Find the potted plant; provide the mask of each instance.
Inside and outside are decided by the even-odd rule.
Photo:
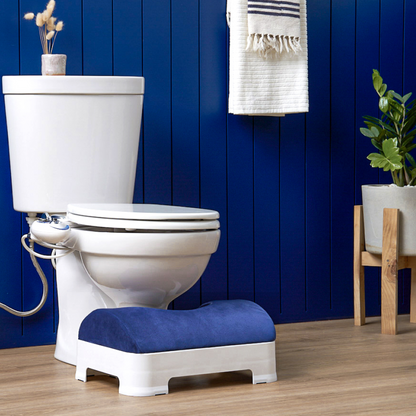
[[[369,138],[378,152],[372,153],[367,157],[372,167],[380,168],[391,173],[393,183],[389,185],[364,185],[362,189],[364,216],[364,229],[366,245],[366,250],[375,254],[382,254],[382,225],[384,208],[398,208],[400,212],[399,243],[399,254],[408,256],[416,255],[416,232],[412,228],[416,214],[416,161],[410,153],[416,146],[413,142],[416,135],[416,100],[410,101],[411,93],[402,96],[391,90],[387,90],[387,86],[377,70],[373,70],[372,78],[374,87],[379,97],[379,108],[382,114],[380,118],[365,116],[364,121],[367,127],[359,129],[363,135]]]
[[[50,0],[45,9],[42,13],[38,12],[36,16],[31,12],[24,15],[24,20],[31,20],[35,19],[35,23],[39,30],[39,34],[43,53],[42,56],[42,75],[65,75],[66,71],[66,55],[62,54],[52,54],[57,35],[63,28],[63,21],[57,21],[56,17],[52,16],[56,4],[55,0]]]

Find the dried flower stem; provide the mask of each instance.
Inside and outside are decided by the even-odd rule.
[[[49,53],[53,53],[52,52],[55,42],[57,36],[57,32],[55,32],[52,40],[51,41],[51,52]]]
[[[55,25],[56,18],[51,16],[55,8],[55,0],[50,0],[45,9],[42,13],[37,13],[35,22],[38,27],[40,39],[42,50],[44,54],[52,54],[57,34],[57,33],[63,29],[63,22],[61,21]],[[35,16],[34,13],[25,13],[24,18],[26,20],[33,20]]]

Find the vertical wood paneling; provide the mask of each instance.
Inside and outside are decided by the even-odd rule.
[[[330,92],[331,82],[330,43],[331,17],[330,0],[308,0],[308,54],[317,58],[309,61],[310,89],[310,111],[306,118],[306,247],[306,288],[307,292],[306,313],[310,319],[319,319],[331,317],[331,236],[330,219],[331,215],[330,192],[330,177],[331,173],[330,158],[330,145],[331,123],[330,115],[331,97]],[[329,82],[321,83],[313,81],[322,78]]]
[[[229,114],[228,121],[228,136],[234,139],[229,140],[227,150],[228,158],[227,162],[228,170],[228,285],[230,298],[254,300],[254,293],[253,234],[253,117],[240,117]]]
[[[95,0],[83,0],[83,26],[82,30],[83,36],[83,75],[113,75],[113,50],[112,39],[113,35],[112,20],[112,0],[101,0],[98,2]]]
[[[357,0],[356,25],[356,35],[357,39],[366,39],[366,42],[356,42],[356,66],[355,70],[356,78],[356,96],[360,98],[356,100],[356,161],[355,166],[356,188],[356,200],[357,204],[362,204],[361,191],[361,186],[370,183],[378,183],[379,170],[371,167],[367,155],[375,150],[370,140],[362,135],[359,131],[359,127],[365,127],[363,116],[368,115],[378,116],[378,96],[373,87],[372,80],[373,69],[380,69],[379,33],[380,29],[379,20],[379,0]]]
[[[41,0],[20,0],[20,11],[19,9],[20,16],[16,16],[20,24],[20,75],[33,75],[40,74],[41,70],[41,58],[42,50],[39,38],[38,27],[36,26],[34,21],[27,21],[22,19],[23,14],[27,12],[32,12],[36,15],[38,12],[42,12],[45,8],[45,2]]]
[[[381,0],[380,19],[380,68],[381,74],[388,86],[388,88],[396,91],[401,95],[403,91],[403,51],[404,43],[403,34],[404,30],[403,26],[404,18],[404,0]]]
[[[83,67],[83,41],[82,37],[83,33],[82,26],[82,0],[62,0],[56,2],[56,7],[53,15],[64,22],[64,28],[62,32],[58,34],[54,48],[54,53],[62,53],[67,55],[67,75],[82,75]]]
[[[414,16],[416,16],[416,1],[405,1],[404,4],[405,7],[404,12],[404,37],[403,44],[404,66],[404,92],[406,93],[409,91],[413,92],[412,100],[416,98],[416,78],[414,75],[414,69],[416,66],[416,42],[414,42]]]
[[[274,321],[278,322],[280,318],[280,238],[280,228],[279,223],[280,209],[279,186],[279,163],[275,162],[279,160],[279,119],[270,117],[254,117],[254,124],[254,256],[254,300],[268,311]]]
[[[199,147],[199,5],[197,0],[190,4],[188,0],[173,0],[172,5],[172,204],[182,206],[199,207],[200,200]],[[188,292],[175,301],[174,308],[187,309],[195,308],[200,305],[201,293],[200,288],[201,284],[199,280]]]
[[[176,309],[194,308],[205,301],[240,297],[255,300],[269,312],[276,323],[352,316],[352,264],[353,204],[361,202],[360,186],[365,183],[390,182],[390,177],[369,166],[366,156],[373,150],[370,142],[359,134],[363,115],[377,113],[377,98],[371,83],[372,68],[379,69],[389,87],[400,92],[416,91],[414,27],[415,2],[402,0],[308,0],[310,114],[288,115],[283,119],[263,117],[240,117],[227,114],[228,76],[228,33],[225,17],[225,0],[162,0],[157,2],[138,0],[58,0],[55,15],[66,23],[54,50],[68,55],[67,75],[145,75],[144,113],[134,201],[139,202],[192,206],[215,209],[220,212],[221,242],[200,282],[173,304]],[[19,239],[23,230],[27,230],[24,218],[12,210],[12,204],[4,107],[0,103],[0,155],[2,170],[0,185],[0,214],[9,220],[2,227],[3,238],[0,246],[3,274],[0,280],[0,300],[16,308],[33,308],[40,298],[41,287],[28,255],[21,252]],[[20,19],[26,11],[43,11],[46,0],[10,0],[2,6],[0,38],[3,53],[0,59],[0,74],[40,74],[40,49],[36,25]],[[52,291],[44,309],[33,317],[23,320],[0,310],[0,348],[54,342],[57,317],[52,268],[43,260]],[[379,314],[379,271],[366,270],[367,314]],[[409,311],[409,280],[406,272],[400,282],[400,312]]]
[[[142,33],[143,29],[142,20],[142,0],[113,0],[113,64],[115,76],[143,76],[143,38]],[[143,148],[142,144],[143,138],[143,131],[141,131],[134,195],[134,202],[139,203],[143,203]]]
[[[305,316],[306,305],[305,264],[305,182],[305,117],[302,113],[281,118],[280,125],[280,256],[281,302],[281,322],[291,322],[299,320],[301,316]]]
[[[380,54],[380,71],[389,89],[396,91],[401,95],[403,90],[403,8],[404,0],[380,0],[380,30],[379,34]],[[391,183],[391,173],[379,170],[380,183]]]
[[[142,145],[144,154],[144,202],[151,203],[171,204],[172,200],[171,185],[171,7],[170,0],[162,0],[157,2],[147,1],[143,2],[143,74],[146,80],[146,92],[144,100],[143,135]]]
[[[113,59],[114,75],[119,76],[142,76],[142,71],[142,0],[113,0]]]
[[[331,62],[331,255],[331,278],[331,303],[334,316],[351,316],[353,309],[352,263],[353,253],[353,241],[352,237],[354,189],[354,161],[355,111],[355,0],[346,0],[341,2],[332,2]]]
[[[379,35],[380,53],[380,71],[388,86],[388,89],[392,89],[401,94],[403,89],[403,8],[404,0],[380,0],[380,31]],[[380,183],[391,183],[391,173],[379,170]]]
[[[200,169],[201,175],[200,190],[201,206],[216,210],[220,213],[221,231],[221,238],[218,250],[211,258],[210,262],[201,280],[202,296],[202,302],[218,299],[227,299],[227,174],[227,133],[226,129],[227,95],[227,34],[224,10],[225,4],[223,0],[200,1]]]

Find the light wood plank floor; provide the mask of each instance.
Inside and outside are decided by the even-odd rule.
[[[395,336],[380,335],[380,318],[369,318],[366,327],[353,327],[353,320],[344,320],[281,325],[277,326],[277,346],[278,382],[252,386],[250,374],[243,372],[181,378],[170,380],[170,395],[143,398],[118,395],[118,379],[102,376],[91,377],[86,384],[74,379],[75,368],[53,359],[53,346],[45,346],[4,350],[0,350],[0,415],[14,416],[21,415],[101,415],[164,415],[175,416],[214,415],[218,416],[235,415],[332,415],[372,415],[383,416],[416,415],[416,324],[409,324],[409,315],[399,316],[399,334]]]

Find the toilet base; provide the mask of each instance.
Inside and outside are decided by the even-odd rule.
[[[131,396],[150,396],[168,394],[168,383],[171,378],[176,377],[244,370],[251,370],[253,384],[273,382],[277,380],[275,358],[275,341],[271,342],[214,347],[141,354],[130,353],[79,340],[77,367],[75,379],[86,382],[91,370],[96,370],[119,378],[119,394]]]
[[[101,308],[111,308],[115,307],[114,302],[98,289],[86,272],[82,264],[79,253],[75,251],[67,256],[57,259],[56,275],[58,298],[59,321],[58,323],[56,345],[54,357],[60,361],[76,366],[77,344],[79,327],[84,318],[94,310]]]

